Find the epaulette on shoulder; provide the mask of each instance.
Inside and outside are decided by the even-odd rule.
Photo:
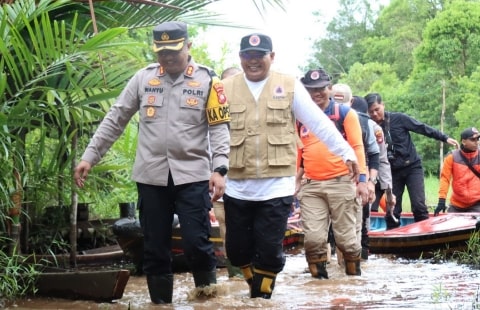
[[[211,68],[207,66],[199,64],[197,64],[198,67],[204,70],[206,70],[211,77],[216,77],[217,75],[215,71]]]
[[[152,63],[148,65],[147,65],[145,69],[148,70],[157,69],[161,66],[160,65],[159,63]]]

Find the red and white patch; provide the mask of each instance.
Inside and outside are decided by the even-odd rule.
[[[259,36],[257,35],[252,35],[249,39],[249,44],[252,46],[257,46],[259,45],[261,41]]]
[[[343,101],[345,98],[346,97],[342,94],[335,94],[334,96],[334,100],[339,101]]]
[[[225,104],[227,100],[226,96],[224,92],[224,88],[223,83],[216,83],[212,86],[215,91],[216,92],[219,104]]]
[[[320,77],[320,75],[318,71],[314,71],[310,74],[310,78],[313,80],[318,80]]]

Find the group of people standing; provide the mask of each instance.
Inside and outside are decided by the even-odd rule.
[[[425,218],[423,179],[410,177],[420,175],[421,163],[407,132],[412,130],[449,143],[457,143],[453,139],[401,113],[386,113],[379,94],[372,94],[349,103],[362,109],[357,113],[347,105],[334,103],[331,77],[322,69],[308,71],[302,80],[270,69],[275,57],[271,37],[257,32],[241,38],[239,55],[242,71],[220,80],[212,70],[195,62],[189,52],[192,43],[188,39],[187,25],[181,22],[164,22],[153,29],[153,49],[159,62],[139,70],[128,83],[97,129],[74,172],[75,183],[82,188],[92,167],[97,164],[120,135],[131,118],[138,112],[140,117],[138,143],[132,178],[137,183],[139,216],[144,235],[144,269],[151,301],[156,304],[172,303],[174,277],[171,264],[172,219],[178,215],[185,254],[197,288],[212,287],[216,282],[216,259],[211,241],[209,212],[214,202],[224,216],[226,253],[231,264],[240,268],[250,290],[250,297],[271,298],[277,274],[284,269],[285,259],[282,245],[288,217],[296,194],[300,203],[305,233],[305,254],[312,277],[328,278],[326,267],[327,235],[331,223],[338,249],[343,253],[346,275],[360,275],[362,222],[365,228],[365,209],[375,202],[375,188],[391,187],[397,199],[394,214],[400,218],[402,185],[416,188],[411,198],[416,221]],[[393,181],[382,176],[380,149],[384,132],[386,148],[396,157],[395,161],[390,160]],[[376,126],[362,121],[366,106],[371,117],[384,130],[363,131]],[[364,137],[369,136],[369,146],[365,148]],[[402,173],[407,166],[411,173]],[[385,116],[389,127],[385,127]]]

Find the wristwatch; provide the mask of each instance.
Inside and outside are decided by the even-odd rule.
[[[369,180],[371,182],[375,185],[376,185],[378,181],[377,178],[374,178],[370,177]]]
[[[228,170],[228,168],[224,165],[222,165],[214,169],[214,172],[216,172],[220,174],[221,176],[225,176],[227,174]]]

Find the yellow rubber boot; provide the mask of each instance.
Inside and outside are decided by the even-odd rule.
[[[276,273],[258,269],[255,268],[254,271],[251,289],[251,298],[255,298],[260,297],[266,299],[270,299],[275,285]]]

